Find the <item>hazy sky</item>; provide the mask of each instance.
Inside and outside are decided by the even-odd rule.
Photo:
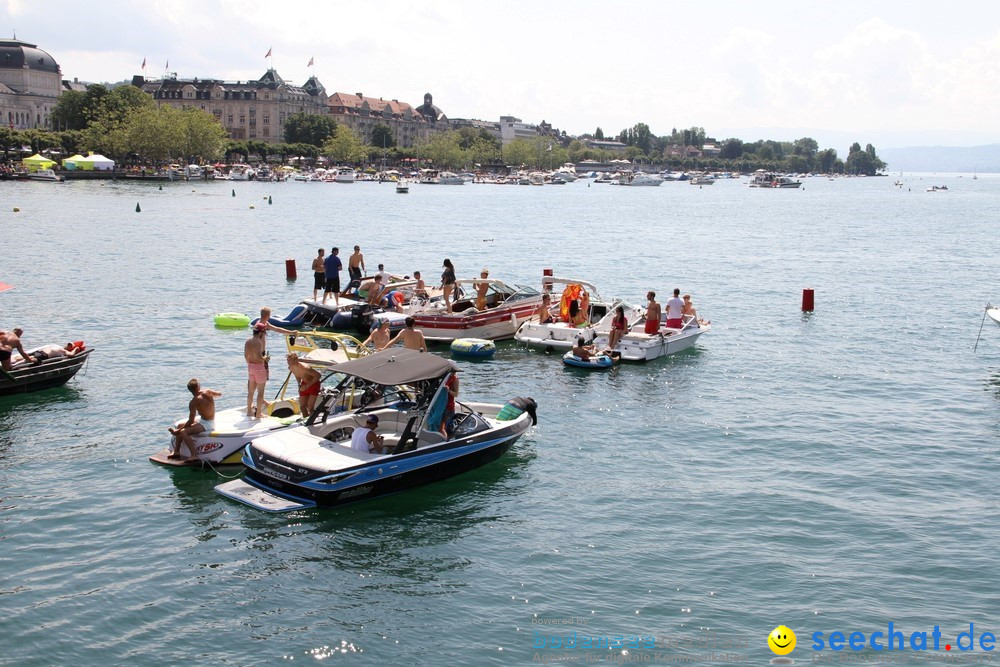
[[[601,126],[607,135],[643,121],[658,135],[697,124],[713,137],[792,139],[808,135],[844,154],[852,140],[883,146],[1000,144],[1000,2],[803,2],[767,3],[721,0],[702,2],[565,0],[558,2],[408,0],[260,2],[253,0],[160,0],[126,1],[0,0],[0,34],[36,43],[58,60],[64,77],[90,81],[120,81],[138,73],[145,57],[148,77],[161,76],[167,61],[180,78],[257,79],[267,70],[266,52],[272,48],[274,66],[285,80],[300,84],[309,76],[308,59],[315,57],[315,73],[328,90],[399,99],[419,106],[426,91],[448,116],[495,120],[501,115],[515,115],[530,123],[544,120],[575,135]]]

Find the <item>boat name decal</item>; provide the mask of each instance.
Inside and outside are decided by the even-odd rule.
[[[373,487],[370,485],[366,486],[361,486],[342,492],[339,496],[341,499],[354,497],[364,495],[370,493]]]
[[[208,453],[222,449],[224,445],[220,442],[210,442],[198,446],[197,451],[202,454]]]

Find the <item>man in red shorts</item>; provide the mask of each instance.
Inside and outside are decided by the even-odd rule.
[[[659,331],[661,311],[661,307],[659,303],[655,301],[655,292],[649,291],[647,295],[648,304],[647,307],[644,331],[647,334],[655,334]]]
[[[299,387],[300,414],[305,418],[312,413],[319,395],[321,383],[321,375],[318,371],[299,360],[298,355],[290,352],[287,356],[288,368],[298,381]]]

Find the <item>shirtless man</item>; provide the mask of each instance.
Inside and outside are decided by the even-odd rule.
[[[415,320],[412,316],[407,316],[404,322],[405,326],[386,346],[386,348],[391,347],[401,341],[405,348],[415,350],[422,352],[427,352],[426,342],[424,336],[421,331],[414,328]]]
[[[362,252],[361,254],[360,246],[356,245],[354,247],[354,252],[349,259],[349,276],[350,280],[360,280],[363,274],[366,269]]]
[[[573,355],[584,361],[590,361],[591,357],[598,354],[595,347],[591,345],[586,345],[583,337],[578,337],[575,345],[572,349]]]
[[[313,368],[300,361],[298,355],[294,353],[288,353],[287,358],[288,368],[298,381],[299,387],[300,414],[304,417],[310,416],[315,406],[320,389],[321,374]]]
[[[378,306],[383,295],[384,288],[381,276],[376,274],[369,288],[366,300],[368,304],[376,307]]]
[[[414,291],[415,296],[425,299],[429,299],[429,294],[428,294],[425,282],[422,278],[420,271],[414,271],[413,275],[416,280]]]
[[[73,343],[68,343],[64,348],[56,344],[50,344],[42,346],[31,351],[36,360],[44,360],[53,358],[72,357],[79,353],[79,349],[74,346]],[[15,353],[11,358],[12,364],[17,364],[24,360],[20,353]]]
[[[362,344],[363,347],[370,342],[376,351],[380,351],[389,345],[390,340],[389,327],[389,322],[386,320],[381,320],[379,324],[371,333]]]
[[[193,462],[199,459],[192,436],[202,432],[210,432],[215,430],[214,418],[215,414],[215,398],[221,397],[221,392],[201,388],[198,379],[191,379],[187,385],[188,390],[192,393],[193,397],[189,404],[189,418],[185,421],[180,421],[174,426],[167,429],[174,437],[172,441],[172,450],[169,459],[182,459],[180,448],[182,442],[188,449],[191,455],[185,460]]]
[[[536,314],[537,314],[540,324],[548,324],[553,322],[554,320],[550,311],[551,303],[551,296],[547,293],[542,294],[542,302],[539,306]]]
[[[678,287],[673,290],[673,297],[666,302],[667,315],[666,320],[666,328],[678,329],[682,328],[683,320],[683,311],[684,303],[680,296],[680,291]]]
[[[477,294],[476,301],[476,306],[477,310],[482,311],[487,308],[486,297],[490,284],[489,282],[476,282],[472,284]],[[488,269],[484,268],[481,272],[481,279],[485,280],[488,279],[489,273]]]
[[[313,301],[317,301],[317,295],[320,290],[324,289],[325,285],[324,248],[319,248],[317,257],[312,260],[312,269],[314,273],[314,280]]]
[[[649,291],[646,297],[648,301],[644,332],[647,334],[655,334],[659,331],[661,311],[661,307],[659,303],[655,301],[655,292]]]
[[[248,371],[248,391],[246,411],[247,416],[259,420],[263,415],[265,386],[268,379],[268,370],[266,363],[269,358],[266,354],[264,339],[267,326],[259,321],[253,328],[252,336],[245,343],[244,353]],[[255,391],[257,395],[256,410],[253,409],[253,398]]]
[[[11,357],[13,350],[17,350],[25,361],[33,363],[37,360],[25,351],[21,342],[20,337],[23,333],[23,329],[15,328],[10,332],[0,330],[0,366],[5,371],[9,371],[11,367]]]

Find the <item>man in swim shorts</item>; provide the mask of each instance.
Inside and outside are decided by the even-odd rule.
[[[248,391],[246,413],[248,417],[259,419],[263,417],[265,385],[268,379],[268,370],[265,364],[269,358],[265,354],[264,337],[267,330],[267,325],[259,321],[254,327],[251,338],[245,342],[245,358],[248,369]],[[257,395],[256,410],[253,409],[253,398],[255,391]]]
[[[325,286],[325,273],[324,258],[325,250],[319,247],[317,256],[312,260],[312,269],[314,273],[314,280],[313,301],[316,301],[319,290],[323,290]]]
[[[351,280],[361,280],[363,273],[366,270],[363,255],[361,252],[360,246],[356,245],[354,247],[354,252],[349,259],[349,276]]]
[[[167,430],[173,435],[170,459],[181,459],[180,448],[182,442],[188,449],[191,455],[185,460],[191,462],[200,460],[192,436],[202,432],[210,432],[215,430],[215,398],[221,397],[221,392],[201,388],[198,379],[191,379],[187,386],[193,397],[189,404],[189,416],[186,421],[180,422]]]
[[[298,381],[299,391],[300,414],[306,418],[312,413],[319,395],[321,384],[321,375],[318,371],[302,362],[296,353],[288,353],[287,358],[288,368]]]
[[[655,292],[649,291],[647,294],[648,303],[647,308],[644,332],[647,334],[655,334],[659,331],[661,311],[661,307],[659,303],[655,301]]]
[[[25,351],[19,337],[23,334],[23,330],[19,328],[14,328],[11,332],[0,330],[0,366],[5,372],[11,369],[11,357],[13,350],[17,350],[21,355],[23,359],[31,363],[35,363],[35,358]]]
[[[666,320],[666,328],[679,329],[682,327],[684,302],[680,297],[680,291],[678,287],[673,290],[673,297],[666,302],[666,309],[667,313]]]

